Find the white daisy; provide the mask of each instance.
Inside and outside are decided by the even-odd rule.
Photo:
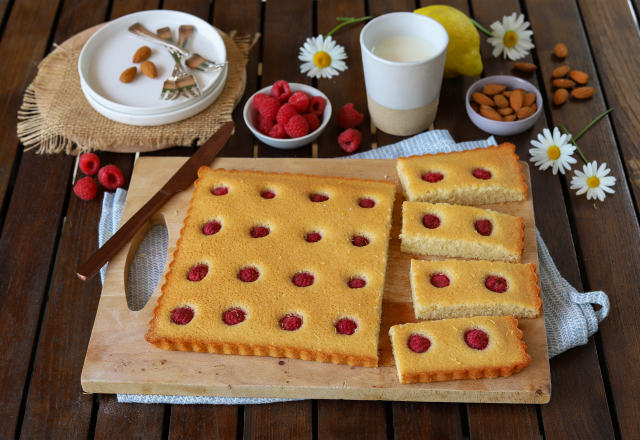
[[[598,198],[602,203],[606,196],[605,192],[612,194],[616,192],[611,187],[615,184],[616,178],[612,176],[607,176],[611,170],[606,168],[606,163],[603,163],[598,169],[597,161],[592,162],[583,166],[583,172],[576,170],[571,182],[571,189],[578,189],[576,195],[587,193],[587,200]]]
[[[501,24],[499,20],[490,25],[493,37],[487,39],[487,41],[494,46],[493,52],[493,56],[498,57],[502,52],[505,58],[509,57],[512,61],[525,57],[534,46],[531,40],[532,31],[527,29],[531,23],[524,21],[524,15],[520,15],[516,17],[515,11],[511,16],[504,16]]]
[[[344,61],[347,57],[344,47],[339,45],[329,36],[325,39],[322,34],[320,36],[308,38],[300,50],[299,60],[304,62],[301,66],[301,73],[307,73],[308,76],[318,78],[330,78],[339,74],[339,71],[343,71],[347,69],[346,63]]]
[[[572,157],[576,147],[569,143],[571,136],[570,134],[561,135],[560,131],[556,126],[552,135],[549,129],[544,128],[543,133],[538,135],[538,141],[532,140],[531,144],[536,147],[529,150],[531,157],[530,161],[535,163],[541,170],[545,170],[553,165],[553,174],[555,175],[559,169],[561,174],[565,174],[565,170],[571,170],[571,164],[577,163],[576,159]]]

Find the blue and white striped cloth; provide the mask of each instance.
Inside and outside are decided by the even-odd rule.
[[[561,276],[553,261],[543,240],[536,229],[536,237],[539,256],[542,292],[549,352],[550,358],[573,347],[586,344],[588,338],[598,330],[598,323],[606,317],[609,311],[609,299],[603,291],[579,293]],[[129,278],[127,302],[133,310],[141,310],[152,294],[160,279],[168,246],[168,235],[165,226],[155,226],[147,236],[136,253]],[[419,154],[458,151],[485,147],[497,144],[493,136],[486,140],[460,143],[456,144],[448,132],[443,129],[422,133],[399,143],[347,157],[357,159],[391,159]],[[297,399],[267,399],[144,395],[124,395],[118,394],[118,402],[188,404],[256,404],[277,402]],[[117,190],[115,194],[105,194],[99,233],[100,247],[117,230],[126,198],[126,191]],[[601,304],[600,310],[595,311],[592,304]],[[101,272],[103,282],[106,269],[106,265]]]

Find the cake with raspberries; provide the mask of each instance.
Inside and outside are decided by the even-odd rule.
[[[430,154],[397,159],[397,169],[406,199],[413,202],[449,203],[463,205],[478,205],[527,200],[527,188],[519,159],[515,152],[515,146],[510,143],[503,143],[498,146],[446,153]]]
[[[481,316],[503,316],[512,315],[517,318],[536,318],[540,316],[542,303],[535,264],[515,264],[499,262],[482,261],[438,260],[430,261],[412,260],[410,278],[415,315],[417,319],[439,319]]]
[[[401,251],[411,254],[451,257],[457,257],[516,263],[520,263],[524,247],[524,221],[522,217],[517,217],[489,210],[466,206],[452,205],[442,203],[436,204],[417,202],[403,202],[403,220],[401,237]]]
[[[203,166],[199,174],[177,246],[145,339],[161,349],[232,354],[283,357],[368,367],[377,367],[380,320],[392,212],[396,188],[394,182],[243,171],[214,170]]]
[[[392,326],[389,332],[400,383],[436,382],[467,379],[493,378],[513,375],[531,364],[531,357],[526,353],[527,346],[522,340],[522,332],[518,327],[518,320],[512,316],[501,317],[496,316],[438,320]]]

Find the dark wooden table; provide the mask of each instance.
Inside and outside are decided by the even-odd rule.
[[[640,0],[437,0],[350,0],[214,0],[0,0],[0,45],[3,92],[0,101],[0,301],[0,438],[70,439],[303,438],[469,438],[473,439],[496,438],[640,438],[640,260],[640,229],[637,212],[640,195],[640,36],[636,19]],[[323,400],[247,406],[188,406],[119,404],[114,395],[87,395],[80,386],[80,374],[101,290],[99,277],[82,284],[73,273],[96,249],[102,193],[92,202],[83,202],[72,193],[75,158],[64,155],[42,156],[24,151],[16,136],[17,113],[26,87],[34,77],[39,62],[56,44],[89,27],[137,11],[161,8],[181,10],[205,19],[224,30],[263,35],[250,55],[247,90],[234,116],[238,131],[223,150],[224,157],[332,157],[345,155],[336,142],[340,128],[333,122],[313,146],[281,151],[256,142],[243,122],[240,110],[253,91],[280,79],[311,84],[326,93],[337,109],[348,102],[367,109],[358,38],[362,23],[345,28],[334,36],[347,52],[349,69],[332,80],[312,80],[300,73],[297,53],[306,38],[334,28],[337,16],[375,16],[394,11],[407,11],[433,3],[451,4],[485,25],[513,12],[523,12],[532,25],[536,48],[526,60],[540,66],[537,74],[520,74],[512,70],[513,62],[493,58],[485,36],[481,35],[485,75],[519,74],[540,88],[546,101],[545,110],[532,131],[507,139],[518,146],[518,155],[528,160],[529,141],[545,128],[564,124],[575,134],[609,106],[616,109],[579,140],[587,158],[607,163],[617,180],[615,191],[604,203],[595,203],[569,189],[570,178],[532,169],[537,224],[562,275],[580,291],[605,290],[611,298],[611,312],[589,344],[568,351],[551,361],[553,393],[548,405],[462,404]],[[589,74],[597,95],[583,102],[572,101],[559,108],[549,104],[552,92],[551,71],[561,63],[550,53],[558,41],[569,45],[568,64]],[[464,110],[465,91],[475,78],[444,80],[435,127],[449,130],[457,142],[487,137],[471,123]],[[371,130],[368,117],[361,126],[364,137],[361,151],[397,142],[399,138]],[[134,154],[99,154],[102,162],[118,165],[129,182]],[[158,155],[190,155],[192,148],[173,148]]]

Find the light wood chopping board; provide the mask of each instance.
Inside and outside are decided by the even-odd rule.
[[[398,183],[383,304],[379,354],[379,368],[356,367],[282,358],[225,355],[161,350],[147,343],[143,337],[151,320],[189,203],[193,187],[173,197],[109,263],[101,298],[85,360],[81,381],[84,391],[94,393],[157,394],[207,396],[422,401],[528,403],[548,403],[551,391],[549,363],[544,317],[518,321],[533,363],[520,373],[504,378],[401,385],[398,380],[388,332],[391,325],[416,321],[411,301],[409,274],[411,255],[400,253],[401,207],[404,198]],[[299,159],[256,159],[218,158],[210,165],[215,168],[313,174],[399,181],[394,160]],[[128,309],[125,291],[130,264],[139,245],[150,228],[156,224],[166,224],[169,234],[169,245],[165,271],[151,299],[142,310],[135,312]],[[126,221],[155,194],[187,159],[177,157],[142,157],[136,161],[122,221]],[[532,196],[528,165],[521,161],[529,192],[527,201],[483,206],[500,212],[523,217],[525,222],[525,246],[522,263],[538,263]]]

